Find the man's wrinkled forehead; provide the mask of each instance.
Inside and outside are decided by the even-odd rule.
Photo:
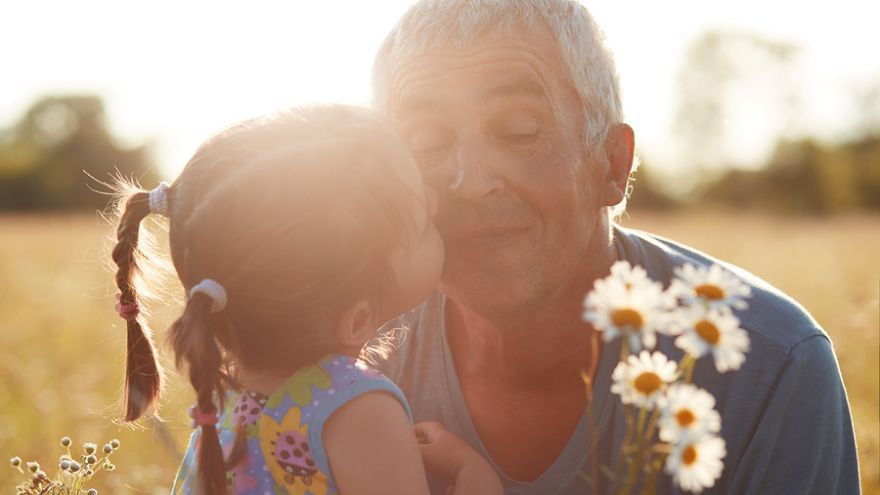
[[[480,89],[477,95],[479,103],[491,104],[492,102],[517,97],[541,100],[548,98],[544,83],[534,74],[524,73],[526,74],[511,74],[510,76],[497,78],[494,82]],[[412,115],[422,113],[442,112],[446,106],[444,99],[434,91],[427,88],[408,86],[403,84],[397,93],[397,98],[390,102],[389,110],[395,115]]]
[[[474,96],[479,103],[513,97],[548,98],[548,85],[566,83],[571,79],[555,41],[542,34],[528,33],[524,35],[482,39],[465,48],[448,46],[411,54],[407,59],[398,61],[389,71],[388,77],[385,81],[387,91],[385,109],[390,115],[425,110],[442,110],[444,103],[438,95],[456,88],[468,90],[479,87]]]
[[[394,81],[400,73],[414,63],[446,54],[464,54],[475,51],[504,39],[533,40],[551,48],[552,55],[561,54],[558,44],[558,39],[545,21],[532,22],[527,25],[506,19],[498,19],[496,23],[490,23],[481,27],[475,26],[464,27],[456,26],[449,29],[431,29],[427,32],[404,29],[393,33],[390,42],[378,53],[374,70],[374,94],[377,103],[386,105],[397,96]]]

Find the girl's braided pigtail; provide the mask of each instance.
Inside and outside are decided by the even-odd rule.
[[[116,231],[117,242],[112,253],[112,258],[118,268],[116,274],[116,284],[119,290],[119,313],[126,320],[127,332],[127,348],[125,394],[125,421],[134,421],[143,415],[155,402],[159,394],[161,375],[149,329],[140,320],[138,316],[139,309],[135,279],[139,274],[138,258],[142,254],[138,246],[141,221],[151,213],[149,192],[139,191],[130,195],[124,202],[124,206]]]
[[[201,428],[197,450],[198,482],[197,493],[203,494],[220,495],[227,493],[226,476],[226,466],[216,427],[219,413],[218,405],[222,409],[225,389],[224,384],[230,382],[224,371],[223,357],[209,323],[214,300],[202,293],[194,293],[189,298],[183,313],[171,326],[170,336],[175,353],[175,362],[179,369],[186,364],[190,381],[196,392],[196,404],[192,413],[195,427]]]

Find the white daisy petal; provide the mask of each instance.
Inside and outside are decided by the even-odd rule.
[[[667,388],[659,422],[659,436],[661,440],[671,443],[679,443],[687,439],[698,438],[706,434],[711,434],[720,432],[721,421],[720,414],[714,409],[715,399],[710,393],[691,384],[675,384]]]
[[[705,436],[698,439],[685,441],[673,445],[672,450],[666,460],[665,470],[683,490],[700,494],[704,489],[712,487],[721,474],[723,467],[722,459],[727,455],[724,440],[716,436]]]
[[[645,270],[640,267],[632,267],[628,262],[622,261],[614,264],[608,277],[596,281],[593,289],[584,300],[583,320],[604,333],[603,338],[607,342],[619,336],[626,336],[631,352],[637,352],[644,348],[653,348],[656,344],[656,333],[669,333],[667,312],[674,307],[675,302],[673,297],[662,289],[661,285],[649,279]]]
[[[746,301],[751,295],[751,288],[734,275],[717,264],[706,267],[697,267],[691,264],[686,264],[673,270],[676,276],[671,285],[671,292],[687,306],[704,305],[714,309],[731,309],[744,310],[749,306]]]
[[[612,375],[612,381],[611,392],[621,396],[621,401],[625,404],[632,404],[638,407],[652,409],[656,406],[667,386],[677,378],[677,366],[675,362],[668,360],[666,356],[659,352],[650,353],[642,350],[638,355],[631,355],[624,361],[619,362]]]
[[[707,309],[697,306],[679,310],[677,317],[682,330],[680,334],[675,341],[676,345],[695,358],[699,358],[711,352],[718,372],[724,372],[739,369],[745,359],[745,353],[749,351],[750,345],[748,333],[739,326],[739,319],[729,312],[716,309]]]

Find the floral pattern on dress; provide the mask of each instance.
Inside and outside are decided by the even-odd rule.
[[[225,398],[224,411],[220,418],[218,435],[225,454],[231,450],[237,429],[243,429],[246,439],[246,453],[242,461],[226,474],[230,494],[243,495],[287,494],[294,495],[333,495],[338,493],[321,440],[321,429],[325,420],[335,411],[360,394],[375,391],[384,391],[396,396],[409,414],[409,408],[400,390],[380,373],[347,356],[329,355],[315,364],[299,370],[268,397],[255,391],[229,392]],[[193,492],[197,475],[196,454],[199,430],[195,430],[177,476],[172,494],[188,494]]]

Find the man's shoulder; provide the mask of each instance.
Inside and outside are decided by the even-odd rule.
[[[700,267],[706,267],[717,264],[735,276],[743,283],[750,287],[752,295],[748,302],[748,309],[736,312],[742,327],[748,331],[752,339],[779,346],[782,352],[786,353],[805,340],[815,336],[827,337],[824,331],[803,306],[786,294],[766,281],[742,268],[714,257],[697,249],[652,233],[617,227],[615,231],[615,241],[623,258],[646,269],[651,277],[667,286],[675,275],[674,269],[687,263]]]

